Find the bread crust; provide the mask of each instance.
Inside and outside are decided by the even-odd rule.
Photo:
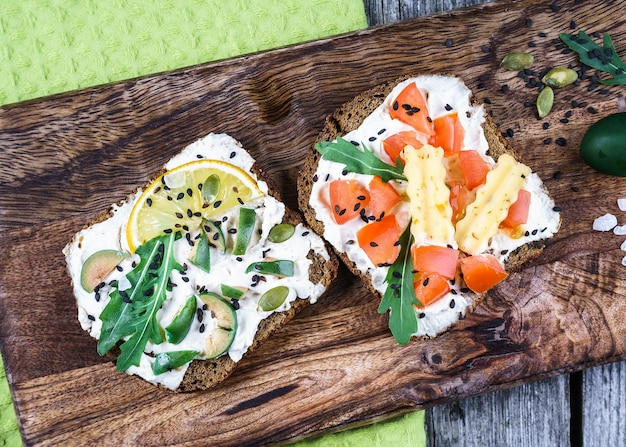
[[[406,75],[391,81],[385,82],[359,94],[350,101],[345,103],[326,118],[324,125],[316,141],[332,141],[358,128],[366,117],[379,107],[397,84],[418,75]],[[316,218],[316,213],[309,203],[310,196],[313,186],[313,176],[317,169],[321,154],[313,147],[308,154],[298,176],[298,205],[303,214],[308,225],[320,235],[324,235],[324,224]],[[490,115],[486,112],[483,127],[485,136],[489,146],[488,155],[497,160],[500,155],[507,153],[511,155],[521,162],[520,158],[511,145],[504,138]],[[510,273],[520,270],[523,265],[539,255],[545,246],[546,241],[525,244],[510,254],[504,268]],[[370,291],[380,299],[382,295],[374,287],[368,275],[362,273],[357,266],[346,254],[332,247],[336,254],[353,274],[359,277]],[[485,294],[475,294],[471,306],[467,308],[466,314],[472,311],[482,300]],[[472,104],[477,106],[482,105],[473,95],[470,99]]]

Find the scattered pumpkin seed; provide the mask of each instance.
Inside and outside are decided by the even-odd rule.
[[[270,289],[263,294],[260,299],[258,304],[257,311],[272,311],[276,309],[282,305],[286,299],[289,293],[289,288],[285,286],[277,286],[271,289]]]
[[[205,203],[210,203],[214,202],[220,190],[220,177],[215,174],[211,174],[205,181],[202,187],[202,198]]]
[[[273,227],[270,231],[268,235],[268,239],[272,242],[276,243],[280,243],[285,241],[289,239],[293,235],[295,231],[295,227],[293,225],[286,223],[281,223],[283,224],[278,224]]]
[[[550,86],[546,86],[538,95],[536,105],[538,114],[540,118],[547,116],[550,112],[552,108],[554,100],[554,92]]]
[[[552,68],[542,79],[542,82],[547,85],[553,88],[560,88],[571,84],[575,82],[578,78],[577,72],[572,69],[563,67]]]
[[[534,63],[534,58],[532,54],[524,52],[511,52],[504,57],[500,65],[509,70],[513,71],[517,71],[525,69],[530,67]]]

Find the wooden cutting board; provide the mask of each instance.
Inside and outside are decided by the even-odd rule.
[[[619,247],[624,237],[591,231],[593,218],[612,211],[625,224],[615,199],[626,194],[623,179],[598,174],[582,163],[576,153],[585,128],[601,117],[617,110],[624,87],[588,89],[589,79],[557,91],[553,114],[541,121],[525,103],[535,101],[537,89],[525,87],[524,80],[498,66],[503,56],[514,49],[529,50],[535,55],[535,70],[576,63],[575,54],[563,54],[554,39],[571,28],[610,33],[620,53],[626,55],[626,23],[619,2],[502,2],[376,28],[335,38],[0,108],[0,344],[26,445],[254,445],[288,441],[600,364],[626,358],[626,272]],[[474,313],[443,336],[399,346],[388,331],[386,316],[377,315],[377,301],[344,268],[327,294],[241,363],[238,371],[214,391],[176,395],[115,371],[109,359],[97,356],[94,341],[80,328],[61,250],[73,233],[106,208],[149,179],[174,152],[209,132],[226,132],[239,139],[278,184],[289,206],[296,207],[295,185],[299,167],[328,114],[361,91],[402,74],[442,72],[459,74],[485,104],[526,163],[539,173],[562,211],[563,226],[541,257],[491,292]]]

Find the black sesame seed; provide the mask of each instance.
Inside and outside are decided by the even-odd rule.
[[[219,200],[215,202],[214,201],[213,207],[216,208],[220,207],[222,202],[223,201]]]
[[[93,315],[89,314],[87,316],[90,321],[95,321],[95,317]]]
[[[533,20],[529,18],[530,19],[526,19],[526,25],[527,27],[531,27],[533,24]]]
[[[567,143],[566,139],[562,137],[560,137],[555,140],[555,143],[560,146],[565,146]]]
[[[547,138],[543,140],[543,143],[547,145],[551,144],[552,142],[552,138]]]
[[[548,122],[544,122],[543,124],[543,128],[544,130],[549,128],[550,127],[550,123]]]
[[[535,234],[536,236],[538,232],[538,229],[534,229],[531,233],[534,237]]]
[[[180,278],[184,281],[182,282],[187,282],[185,283],[189,282],[189,277],[185,276],[183,276]]]
[[[484,89],[486,86],[487,85],[483,82],[482,82],[478,84],[477,87],[479,89]]]
[[[514,132],[513,129],[509,128],[506,131],[506,133],[508,137],[512,137],[514,136]]]
[[[532,48],[536,47],[536,44],[535,43],[531,41],[532,42],[528,42],[528,47]]]
[[[243,258],[238,256],[237,258],[236,256],[236,260],[239,262],[242,262],[243,260]]]
[[[237,233],[237,229],[235,228],[231,228],[227,230],[229,234],[235,234]],[[214,237],[215,239],[215,236],[219,237],[219,234],[216,233]]]
[[[399,107],[398,101],[394,101],[393,105],[392,107],[394,111],[397,111]]]
[[[347,245],[351,245],[355,243],[355,241],[351,239],[347,240],[346,243]]]
[[[176,199],[178,200],[182,200],[180,199],[184,198],[184,194],[185,193],[181,192],[177,195]]]
[[[549,7],[551,8],[553,12],[559,12],[560,10],[560,6],[559,6],[555,3],[554,3]]]
[[[446,111],[450,111],[454,108],[448,104],[445,105],[445,106]]]
[[[542,37],[543,38],[547,37],[547,34],[544,32],[540,32],[536,35],[538,35],[538,37]]]
[[[563,118],[559,120],[561,123],[565,124],[569,123],[569,119],[565,118]]]
[[[393,271],[392,275],[393,275],[394,278],[400,279],[402,278],[402,274],[401,273],[397,271]]]
[[[558,212],[562,211],[562,207],[558,206],[554,206],[552,209],[553,211]]]
[[[147,204],[150,208],[152,205],[152,199],[150,198],[149,197],[146,201]]]
[[[557,171],[553,174],[553,178],[557,180],[561,178],[562,177],[562,173],[561,171]]]
[[[457,289],[452,289],[450,290],[451,294],[456,295],[459,293],[455,290]]]
[[[587,113],[588,112],[592,114],[594,114],[598,113],[596,109],[593,107],[589,106],[587,109]]]
[[[341,209],[338,213],[339,216],[343,216],[347,210],[345,209]]]
[[[377,138],[373,136],[371,137],[370,137],[367,139],[371,142],[376,141]]]
[[[424,279],[423,284],[422,282],[423,287],[427,287],[429,282],[429,277],[428,277]]]
[[[345,170],[342,170],[342,175],[344,176],[348,174],[348,173],[347,169],[343,169]]]
[[[191,188],[188,188],[186,191],[187,195],[191,197],[193,193],[193,192]]]
[[[168,228],[169,229],[165,229],[162,231],[166,234],[171,234],[173,230]]]
[[[172,201],[174,199],[172,197],[168,195],[167,198],[168,201]]]
[[[488,53],[490,52],[490,48],[486,45],[482,45],[481,48],[482,52],[484,53]]]
[[[305,237],[309,235],[310,233],[309,231],[305,231],[300,235],[303,237]]]
[[[565,113],[565,117],[568,118],[570,118],[572,116],[573,112],[572,111],[568,111]]]
[[[234,151],[232,151],[229,156],[230,159],[231,157],[231,159],[235,157],[236,156],[236,152]]]
[[[205,326],[203,322],[199,327],[199,332],[202,333],[205,331]]]
[[[492,104],[492,100],[491,102],[490,98],[485,98],[484,97],[483,102],[487,104]]]
[[[422,312],[420,312],[418,316],[419,319],[421,319],[425,318],[426,314]]]
[[[379,135],[383,134],[386,130],[385,128],[381,129],[380,129],[377,134]]]
[[[456,304],[454,299],[452,299],[449,304],[449,306],[452,310],[455,306],[455,304]]]
[[[122,272],[123,270],[123,269],[119,264],[117,267],[116,265],[116,269],[118,272]]]
[[[448,38],[447,40],[446,38],[445,45],[446,47],[450,47],[454,44],[453,43],[452,39]]]
[[[372,247],[378,247],[378,244],[376,242],[372,241],[368,244]]]

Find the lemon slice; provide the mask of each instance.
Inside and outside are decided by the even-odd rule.
[[[182,165],[164,173],[146,188],[133,207],[126,228],[126,236],[129,247],[133,253],[138,247],[151,239],[173,231],[190,232],[199,228],[203,218],[211,220],[223,214],[230,209],[251,201],[264,195],[250,175],[238,167],[226,162],[215,160],[197,160]]]

